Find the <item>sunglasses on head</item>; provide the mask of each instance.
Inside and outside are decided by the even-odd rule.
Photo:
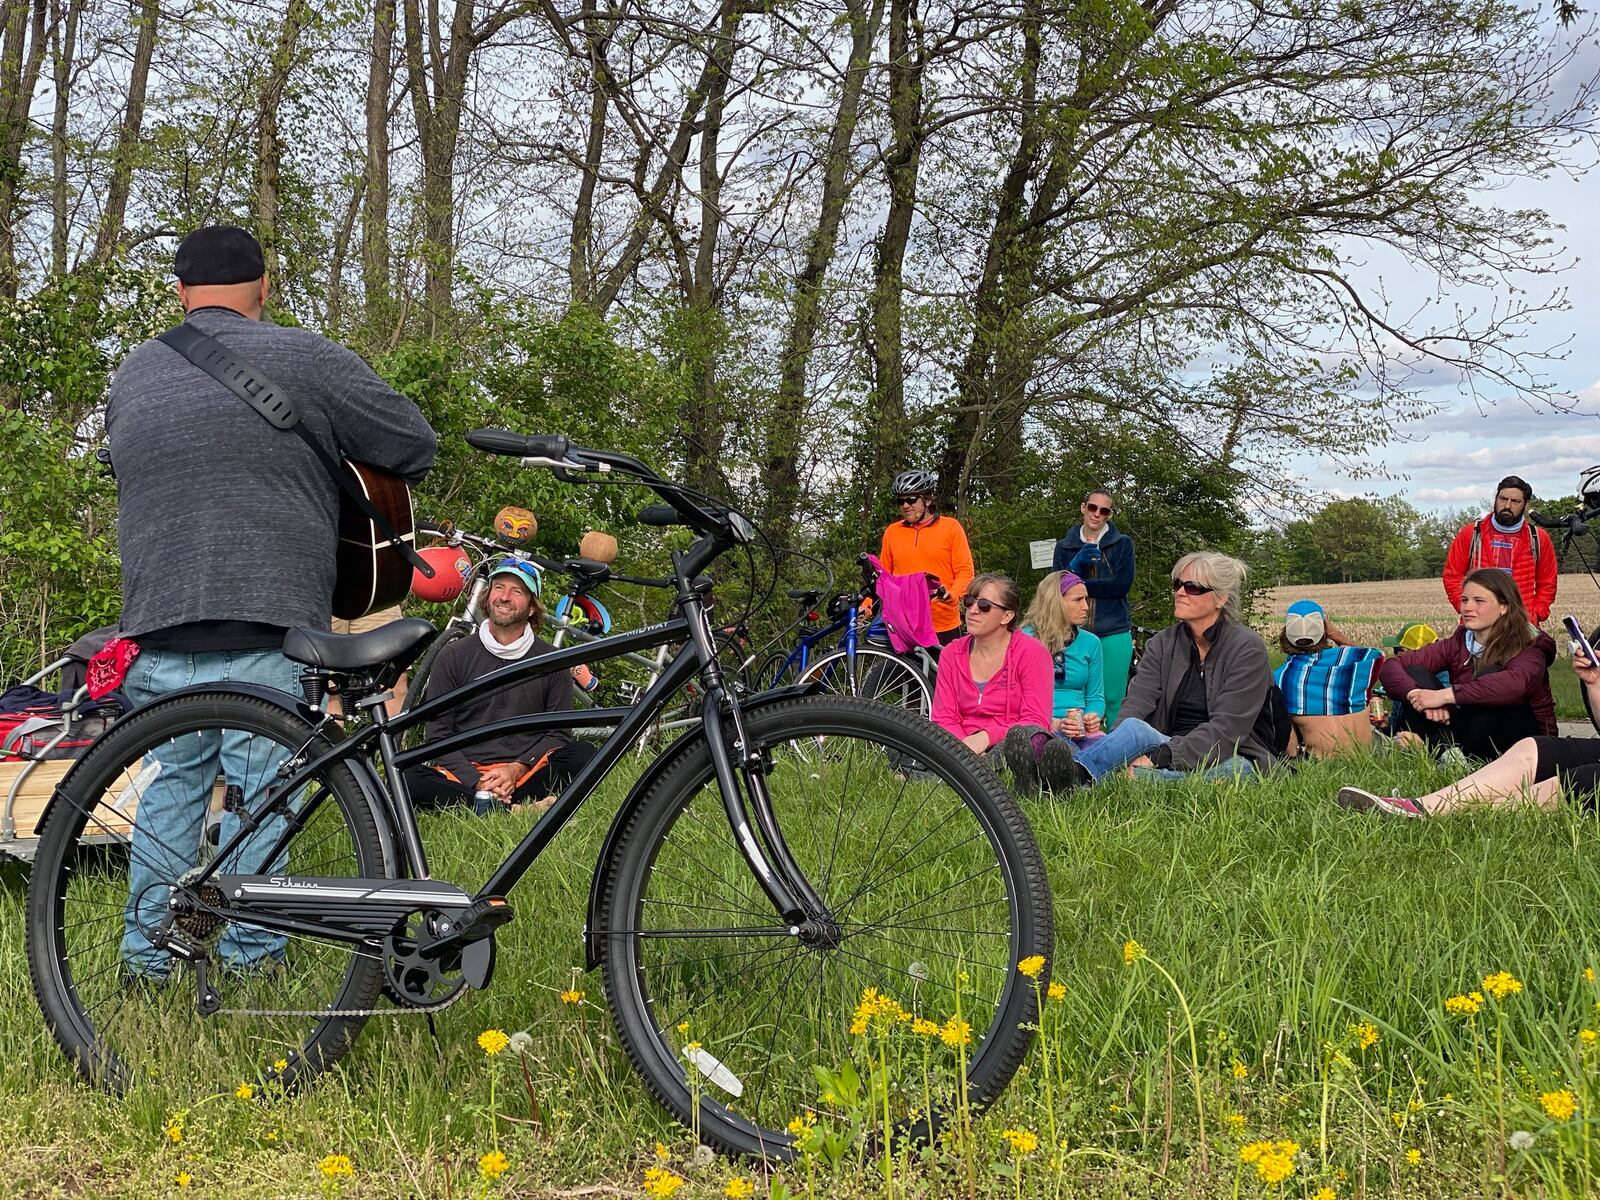
[[[901,506],[913,505],[923,498],[916,495],[901,495],[894,498],[896,503]]]
[[[1006,610],[1004,605],[983,597],[974,598],[964,597],[961,602],[961,606],[964,611],[975,608],[980,612],[986,614],[997,608]]]
[[[1191,580],[1173,580],[1172,585],[1174,593],[1181,591],[1190,596],[1198,596],[1218,591],[1216,587]]]
[[[1085,502],[1083,507],[1087,512],[1098,515],[1111,516],[1114,510],[1111,507],[1098,505],[1091,502]]]

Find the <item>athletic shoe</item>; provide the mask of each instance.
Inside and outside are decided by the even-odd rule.
[[[1376,808],[1386,815],[1410,819],[1425,819],[1429,814],[1417,800],[1395,796],[1381,797],[1376,797]]]
[[[1340,807],[1353,811],[1369,811],[1376,806],[1378,799],[1377,794],[1360,788],[1352,787],[1342,787],[1336,797],[1336,802]]]
[[[1412,819],[1419,819],[1430,815],[1416,800],[1393,795],[1385,796],[1359,788],[1343,787],[1337,795],[1336,801],[1340,806],[1352,811],[1378,811],[1384,814]]]
[[[1033,746],[1034,735],[1046,733],[1041,727],[1033,725],[1016,725],[1008,731],[1002,743],[1002,757],[1013,778],[1014,785],[1018,793],[1032,793],[1038,790],[1039,782],[1038,766],[1034,757]]]
[[[1075,759],[1072,744],[1064,738],[1052,737],[1043,750],[1039,765],[1039,773],[1044,787],[1052,793],[1064,793],[1080,785],[1085,773]]]

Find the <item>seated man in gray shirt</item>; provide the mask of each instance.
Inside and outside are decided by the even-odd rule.
[[[313,452],[295,433],[274,427],[240,397],[164,342],[152,338],[129,353],[111,383],[105,426],[118,488],[118,533],[123,588],[122,633],[141,647],[123,687],[140,704],[192,683],[253,682],[297,694],[299,668],[280,653],[284,632],[293,625],[328,630],[334,584],[340,488]],[[420,482],[434,461],[436,437],[416,405],[383,382],[359,357],[312,331],[275,325],[262,316],[269,286],[260,244],[243,228],[212,225],[189,234],[178,247],[174,268],[187,321],[266,374],[292,401],[306,429],[333,458],[344,456]],[[195,755],[172,753],[140,800],[129,861],[130,892],[122,954],[129,975],[161,979],[170,971],[169,957],[145,936],[162,920],[168,884],[197,862],[207,800],[217,777],[242,777],[251,739],[228,734]],[[283,937],[231,926],[218,945],[224,965],[246,969],[282,955]],[[254,860],[278,837],[282,817],[265,821],[240,848],[233,870],[273,869]],[[256,770],[239,803],[253,808],[267,773]],[[239,827],[231,805],[219,831],[225,845]]]
[[[434,766],[409,768],[404,775],[413,803],[419,807],[471,802],[481,815],[528,801],[542,812],[596,752],[594,747],[560,730],[504,734],[442,756]],[[554,648],[536,636],[545,616],[538,599],[540,581],[536,567],[509,557],[493,568],[486,616],[475,634],[450,643],[440,654],[427,682],[425,702],[508,665],[551,653]],[[572,676],[566,669],[535,676],[453,708],[428,725],[427,735],[430,741],[520,714],[563,711],[572,708]]]

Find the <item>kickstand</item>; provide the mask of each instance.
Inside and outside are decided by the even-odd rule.
[[[425,1014],[429,1032],[433,1040],[436,1056],[442,1065],[444,1061],[444,1054],[441,1040],[439,1036],[434,1015],[431,1011]]]

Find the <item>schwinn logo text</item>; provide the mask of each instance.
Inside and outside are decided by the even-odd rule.
[[[298,890],[321,890],[322,884],[306,881],[296,881],[283,877],[268,877],[269,884],[274,887]]]

